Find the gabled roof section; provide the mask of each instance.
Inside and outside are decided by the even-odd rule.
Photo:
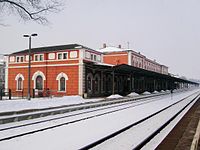
[[[33,48],[31,49],[31,53],[41,53],[55,51],[70,49],[86,49],[93,50],[93,49],[77,44],[69,44],[67,45],[63,45],[53,46],[41,47],[37,48]],[[25,50],[24,50],[12,53],[11,55],[25,54],[28,53],[29,50],[27,49]]]

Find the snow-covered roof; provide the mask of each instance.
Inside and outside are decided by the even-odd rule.
[[[103,48],[96,51],[98,51],[103,53],[110,52],[116,52],[127,51],[125,50],[120,48],[114,47],[108,46],[110,47]]]
[[[114,65],[101,62],[95,62],[95,64],[99,65],[108,66],[112,66],[110,67],[114,66]]]

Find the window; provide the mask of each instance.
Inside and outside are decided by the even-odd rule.
[[[58,74],[56,79],[58,82],[58,91],[61,92],[66,92],[66,81],[68,80],[68,76],[64,73],[62,72]]]
[[[34,58],[36,58],[33,60],[38,61],[43,61],[44,59],[44,55],[42,54],[36,54]]]
[[[92,53],[91,56],[91,60],[93,60],[94,55]]]
[[[20,57],[20,61],[23,62],[23,57]]]
[[[38,55],[35,55],[35,61],[38,61]]]
[[[92,93],[92,86],[93,82],[92,84],[93,78],[93,77],[91,73],[90,72],[87,76],[87,89],[88,93]]]
[[[40,76],[37,76],[36,81],[36,89],[41,90],[43,89],[43,80],[42,76],[38,75]]]
[[[43,59],[43,55],[39,55],[40,59],[41,62]]]
[[[20,73],[15,77],[16,83],[16,90],[19,91],[23,90],[23,84],[24,76]]]
[[[24,62],[24,56],[17,56],[16,58],[16,62]]]
[[[65,87],[66,81],[64,77],[61,77],[60,80],[60,91],[65,91]]]
[[[16,61],[19,62],[20,58],[18,57],[17,56]]]
[[[58,55],[58,59],[62,59],[62,54],[60,52]]]
[[[63,53],[63,59],[67,59],[67,53]]]
[[[22,90],[23,86],[22,88],[22,78],[20,76],[17,81],[17,90]]]
[[[58,52],[57,57],[59,60],[67,59],[68,57],[68,53],[66,52],[61,52],[63,53],[59,53]]]
[[[97,56],[95,54],[94,56],[94,61],[98,60],[97,59]]]

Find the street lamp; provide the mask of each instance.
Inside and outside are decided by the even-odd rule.
[[[22,36],[25,37],[29,38],[29,49],[28,54],[29,58],[28,67],[28,100],[31,100],[30,91],[31,81],[30,83],[31,79],[30,80],[31,76],[30,78],[31,70],[31,37],[33,36],[37,36],[37,34],[33,33],[35,34],[27,35],[28,34]]]

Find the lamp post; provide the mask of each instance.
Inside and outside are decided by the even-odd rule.
[[[28,65],[28,100],[31,100],[30,90],[31,82],[30,83],[31,79],[30,80],[31,76],[30,78],[31,70],[31,37],[33,36],[37,36],[37,34],[33,33],[35,34],[27,35],[28,34],[22,36],[25,37],[29,38],[29,45],[28,58],[29,58]]]

